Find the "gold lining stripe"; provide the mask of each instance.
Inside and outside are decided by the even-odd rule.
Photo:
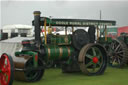
[[[68,36],[65,36],[64,40],[67,45],[68,42]]]
[[[47,35],[46,33],[47,29],[46,27],[47,23],[46,25],[47,22],[45,18],[44,20],[44,33],[45,43],[47,46]]]
[[[57,52],[56,47],[55,45],[55,57],[57,57],[57,54],[56,56]]]
[[[72,55],[70,54],[71,52],[69,51],[71,51],[69,47],[67,47],[68,51],[68,56]]]
[[[36,16],[40,15],[40,13],[35,13],[34,16]]]
[[[63,51],[62,47],[59,47],[60,54],[59,55],[60,60],[61,59],[63,52]]]
[[[48,46],[48,59],[50,59],[50,55],[51,51],[50,53],[50,48]]]

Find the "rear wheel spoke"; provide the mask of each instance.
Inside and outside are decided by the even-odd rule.
[[[93,58],[94,57],[89,54],[86,54],[86,57],[90,59],[91,59]]]
[[[101,54],[100,54],[96,56],[99,60],[101,58]]]
[[[92,48],[93,54],[93,56],[96,56],[96,53],[95,48]]]
[[[93,64],[93,72],[94,72],[96,68],[96,64]]]
[[[87,65],[86,63],[86,67],[88,67],[92,65],[93,63],[91,60]]]
[[[98,60],[97,65],[99,65],[100,67],[101,64]]]

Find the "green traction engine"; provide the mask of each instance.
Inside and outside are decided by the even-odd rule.
[[[95,34],[96,28],[100,25],[106,25],[104,26],[110,25],[110,26],[114,24],[115,22],[116,21],[98,20],[76,19],[59,19],[55,18],[51,19],[46,17],[40,17],[40,12],[35,10],[34,15],[34,19],[32,22],[34,27],[35,35],[35,39],[33,40],[24,40],[22,41],[23,49],[19,52],[15,52],[14,65],[15,63],[15,79],[18,80],[26,81],[31,82],[39,81],[42,77],[44,73],[46,67],[46,63],[50,60],[56,60],[61,61],[62,71],[63,73],[78,72],[80,71],[84,73],[82,74],[93,75],[98,75],[103,74],[106,68],[107,64],[107,55],[105,49],[100,44],[96,43]],[[49,31],[53,26],[61,27],[65,27],[65,35],[55,34],[51,32],[50,31],[47,35],[46,28],[49,27]],[[89,27],[88,32],[83,29],[78,29],[74,31],[74,27]],[[67,31],[68,27],[72,27],[72,33],[68,35]],[[41,27],[43,27],[45,31],[43,37],[41,37]]]
[[[120,33],[122,34],[118,37],[114,39],[112,39],[111,43],[109,45],[108,50],[109,62],[112,67],[124,68],[125,67],[128,65],[128,34],[126,33]]]
[[[107,37],[107,29],[106,28],[102,28],[103,30],[104,31],[100,33],[100,36],[98,40],[98,43],[102,44],[106,49],[108,57],[108,62],[110,66],[119,68],[123,68],[127,66],[128,66],[128,34],[124,32],[122,33],[121,34],[121,35],[117,37],[112,39],[112,37]],[[108,29],[111,30],[111,28]],[[105,37],[101,37],[104,36],[105,35]]]

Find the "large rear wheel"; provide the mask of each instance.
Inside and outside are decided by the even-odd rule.
[[[88,44],[84,46],[81,50],[79,56],[79,63],[81,71],[85,74],[90,75],[98,75],[103,74],[106,68],[107,64],[107,57],[105,49],[100,45],[98,44]]]
[[[14,77],[14,71],[13,73],[14,66],[13,65],[13,61],[11,57],[12,56],[6,55],[8,54],[4,54],[1,56],[0,63],[0,85],[12,85]]]

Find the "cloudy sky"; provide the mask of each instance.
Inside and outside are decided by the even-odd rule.
[[[98,0],[82,1],[72,1],[64,0],[66,1],[59,0],[35,1],[30,1],[32,0],[26,1],[21,1],[5,0],[7,1],[2,1],[0,2],[1,8],[0,19],[1,19],[0,23],[0,27],[1,29],[4,25],[13,24],[22,24],[31,25],[31,21],[33,20],[33,11],[38,10],[42,12],[41,16],[49,16],[61,18],[73,18],[90,19],[100,19],[100,10],[102,10],[102,19],[109,20],[113,20],[117,21],[117,26],[128,26],[128,1],[126,0],[116,1],[118,0],[104,0],[96,1]]]

